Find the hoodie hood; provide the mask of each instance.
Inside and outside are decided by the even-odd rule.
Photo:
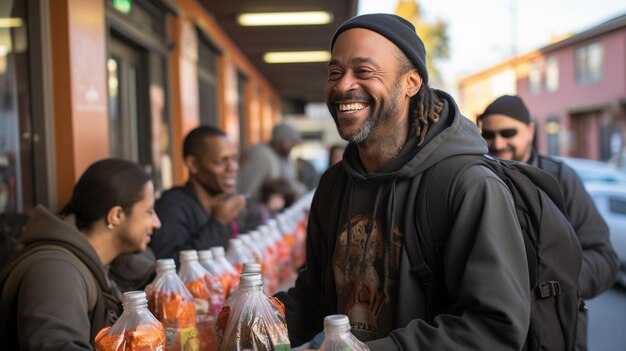
[[[85,253],[86,256],[93,260],[85,263],[89,266],[103,266],[96,251],[86,239],[84,235],[77,229],[74,223],[74,216],[69,216],[64,219],[57,216],[42,206],[38,205],[34,210],[30,218],[25,227],[21,241],[26,246],[40,242],[45,242],[51,244],[58,244],[64,246],[71,246]]]
[[[481,136],[475,123],[461,115],[458,106],[450,95],[442,91],[435,90],[438,97],[445,103],[439,122],[430,126],[423,144],[418,147],[416,135],[411,133],[400,154],[393,160],[376,172],[368,173],[361,166],[358,149],[355,145],[349,144],[346,148],[343,165],[346,171],[353,180],[361,181],[366,180],[382,181],[395,178],[399,180],[413,177],[420,174],[433,165],[441,160],[455,155],[466,154],[484,154],[488,152],[487,144]]]

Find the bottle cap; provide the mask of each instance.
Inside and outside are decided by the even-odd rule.
[[[189,261],[198,260],[198,255],[196,251],[194,250],[184,250],[180,252],[179,257],[181,262],[184,261]]]
[[[242,266],[242,274],[255,273],[261,273],[261,264],[253,262],[244,262]]]
[[[263,282],[261,274],[257,273],[250,273],[246,274],[242,274],[240,277],[240,286],[245,287],[257,286],[261,286]]]
[[[123,294],[123,304],[125,308],[128,307],[135,307],[143,305],[147,305],[147,299],[146,295],[144,291],[128,291]]]
[[[214,258],[218,258],[225,255],[225,251],[223,247],[221,246],[214,246],[216,247],[212,247],[211,250],[213,254]]]
[[[157,273],[176,269],[176,267],[174,259],[168,258],[166,259],[158,259],[156,262],[156,269]]]
[[[345,315],[341,314],[336,314],[332,315],[329,315],[324,318],[324,327],[328,327],[333,328],[345,326],[350,326],[349,322],[349,318]]]
[[[205,261],[209,261],[213,259],[213,254],[211,250],[209,249],[205,249],[207,250],[198,250],[197,252],[199,259]]]

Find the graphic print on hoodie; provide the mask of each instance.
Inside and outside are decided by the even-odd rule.
[[[338,236],[335,251],[333,268],[335,277],[338,302],[338,311],[349,316],[353,333],[362,341],[374,340],[388,335],[395,327],[397,306],[398,282],[403,235],[395,225],[388,250],[388,258],[387,277],[385,273],[385,255],[384,238],[389,235],[389,225],[384,219],[379,217],[372,221],[371,216],[358,214],[351,217],[349,222],[343,225]],[[360,203],[365,204],[381,203],[372,199]],[[383,212],[370,209],[373,214]]]

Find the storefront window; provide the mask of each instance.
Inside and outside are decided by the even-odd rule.
[[[13,1],[9,0],[7,5],[0,6],[0,213],[13,212],[23,212],[32,206],[32,181],[31,162],[32,158],[30,113],[29,108],[28,43],[26,23],[26,2],[19,0]]]

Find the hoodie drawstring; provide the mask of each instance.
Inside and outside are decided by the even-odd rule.
[[[389,280],[389,271],[390,251],[395,223],[396,203],[396,178],[393,178],[387,204],[386,213],[388,220],[388,227],[386,231],[382,231],[383,246],[384,252],[384,272],[383,291],[386,303],[389,303],[390,299],[388,290]],[[363,248],[362,258],[359,268],[359,274],[357,282],[359,284],[365,280],[361,279],[366,267],[367,250],[374,227],[375,222],[378,214],[379,204],[383,191],[383,186],[379,186],[376,195],[374,203],[374,208],[370,220],[366,229],[367,236]],[[354,189],[353,181],[350,181],[348,191],[348,213],[347,240],[345,249],[343,266],[345,270],[348,270],[349,260],[349,247],[353,237],[352,230],[352,220],[351,216],[352,204],[352,197]]]
[[[385,302],[389,304],[390,300],[388,289],[389,277],[389,271],[390,249],[393,236],[394,225],[395,220],[396,200],[396,178],[393,178],[391,186],[391,191],[388,199],[387,208],[387,218],[389,218],[389,224],[388,229],[386,235],[383,231],[384,249],[384,279],[383,290],[385,298]]]
[[[345,250],[344,259],[343,265],[345,270],[347,270],[349,262],[349,246],[352,240],[352,222],[351,218],[352,204],[352,197],[354,185],[353,181],[350,177],[349,182],[348,189],[348,208],[347,215],[348,213],[347,220],[348,220],[347,227],[347,238]]]
[[[362,259],[360,263],[359,270],[358,282],[360,285],[364,281],[363,276],[366,266],[367,250],[372,234],[374,227],[376,217],[377,219],[378,206],[374,206],[374,210],[372,215],[369,221],[367,230],[366,231],[367,235],[363,248]],[[380,186],[377,191],[374,204],[378,204],[379,202],[382,191]]]

